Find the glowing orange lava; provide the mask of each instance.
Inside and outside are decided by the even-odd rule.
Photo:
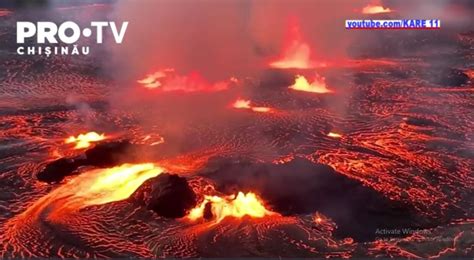
[[[81,149],[90,147],[92,142],[98,142],[103,140],[107,138],[106,137],[105,134],[99,134],[95,132],[89,132],[84,134],[80,134],[76,137],[72,136],[68,137],[65,141],[66,144],[70,144],[74,143],[75,145],[74,149]]]
[[[329,137],[337,138],[341,138],[342,136],[342,135],[337,133],[331,132],[330,132],[326,135]]]
[[[78,178],[71,180],[70,184],[75,184],[82,187],[75,193],[75,197],[82,198],[84,205],[98,205],[126,199],[147,180],[157,176],[163,172],[162,168],[158,167],[152,163],[146,163],[142,164],[123,164],[123,165],[111,168],[94,170],[83,174],[84,178]]]
[[[193,72],[187,75],[179,75],[175,70],[171,68],[166,68],[168,69],[159,70],[153,73],[147,75],[142,79],[136,81],[144,87],[150,89],[159,89],[162,91],[181,91],[185,92],[206,91],[218,91],[226,89],[231,82],[234,83],[236,82],[236,78],[231,78],[227,81],[221,81],[214,83],[210,83],[205,80],[199,73]]]
[[[245,216],[249,216],[253,218],[260,218],[271,215],[277,214],[266,209],[262,201],[254,193],[250,192],[246,194],[239,192],[237,196],[233,195],[223,197],[206,195],[203,202],[195,208],[191,210],[188,216],[189,220],[195,220],[203,218],[206,205],[210,202],[212,215],[215,217],[215,222],[219,222],[227,217],[241,218]]]
[[[322,222],[323,220],[323,218],[318,214],[320,213],[316,213],[313,217],[314,222],[318,224]]]
[[[271,108],[267,107],[252,107],[251,109],[253,110],[251,111],[263,113],[270,112],[271,110]]]
[[[297,75],[295,81],[295,83],[291,86],[288,88],[299,91],[303,91],[317,93],[329,93],[333,92],[332,90],[328,89],[328,88],[325,82],[325,78],[317,75],[316,76],[312,83],[309,83],[307,79],[303,76],[299,75]]]
[[[247,109],[251,110],[255,112],[264,113],[272,111],[272,109],[268,107],[256,106],[252,106],[250,100],[238,99],[232,104],[232,107],[239,109]]]
[[[83,173],[75,178],[74,178],[48,195],[49,199],[59,200],[64,199],[59,208],[64,209],[78,209],[92,205],[99,205],[126,199],[142,185],[145,181],[162,173],[163,169],[151,163],[145,163],[143,164],[125,164],[116,167],[103,169],[98,169]]]
[[[237,99],[233,104],[234,109],[235,108],[242,109],[249,109],[251,108],[250,104],[250,100]]]
[[[324,66],[324,64],[317,64],[311,60],[311,49],[308,43],[302,37],[298,23],[293,21],[293,25],[291,26],[289,31],[287,35],[287,39],[284,47],[282,52],[280,56],[277,60],[270,62],[269,66],[274,68],[285,69],[293,68],[298,69],[306,69],[313,68],[317,66]]]
[[[51,192],[44,196],[34,203],[24,212],[20,215],[30,218],[35,218],[40,216],[44,211],[48,211],[48,218],[62,220],[65,214],[73,212],[92,205],[100,205],[112,202],[124,200],[131,196],[146,180],[157,176],[165,170],[152,163],[144,163],[142,164],[125,164],[116,167],[103,169],[97,169],[86,172],[71,179]]]
[[[389,8],[384,8],[383,6],[379,5],[375,5],[369,4],[362,9],[362,13],[367,14],[372,14],[385,13],[389,13],[393,11]]]
[[[174,72],[174,69],[167,68],[167,69],[160,70],[148,75],[144,78],[140,80],[136,81],[141,84],[146,88],[150,88],[150,89],[159,87],[163,84],[160,81],[160,79],[162,79],[166,77],[168,72],[169,73]]]

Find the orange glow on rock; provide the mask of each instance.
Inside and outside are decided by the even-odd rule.
[[[92,142],[98,142],[106,139],[106,138],[105,134],[99,134],[95,132],[89,132],[84,134],[80,134],[76,137],[72,136],[68,137],[65,141],[66,144],[75,144],[74,150],[75,149],[81,149],[90,147]]]
[[[325,82],[325,78],[317,75],[316,76],[313,81],[313,82],[309,83],[307,79],[303,76],[299,75],[297,75],[295,81],[295,83],[291,86],[288,88],[299,91],[303,91],[317,93],[329,93],[333,92],[332,90],[328,89],[328,88]]]
[[[195,208],[191,210],[187,217],[191,220],[196,220],[204,217],[204,212],[207,204],[210,203],[211,211],[216,223],[221,221],[227,217],[241,218],[245,216],[249,216],[253,218],[260,218],[271,215],[277,214],[266,209],[262,201],[254,193],[250,192],[246,194],[242,192],[238,192],[237,196],[233,195],[223,197],[217,196],[210,196],[206,195],[203,202]]]
[[[369,4],[362,9],[362,13],[365,14],[372,14],[385,13],[389,13],[393,11],[389,8],[384,8],[383,6],[379,5],[375,5]]]

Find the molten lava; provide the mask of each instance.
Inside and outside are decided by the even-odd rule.
[[[330,132],[326,135],[329,137],[337,138],[341,138],[342,136],[342,135],[337,133],[331,132]]]
[[[253,110],[251,111],[263,113],[270,112],[271,110],[271,108],[267,107],[252,107],[251,109]]]
[[[369,4],[362,9],[362,13],[365,14],[372,14],[385,13],[389,13],[393,11],[389,8],[384,8],[383,6],[379,5],[375,5]]]
[[[319,213],[315,213],[313,217],[313,219],[315,223],[319,224],[324,221],[323,220],[323,219]]]
[[[159,80],[166,77],[168,75],[166,74],[174,71],[173,69],[166,69],[158,71],[157,71],[154,73],[148,75],[144,78],[140,80],[136,81],[141,84],[146,88],[150,88],[151,89],[156,88],[161,86],[162,84]]]
[[[103,134],[99,134],[95,132],[89,132],[85,134],[80,134],[76,137],[72,136],[68,137],[65,141],[66,144],[70,144],[74,143],[75,145],[74,149],[81,149],[90,147],[92,142],[98,142],[103,140],[107,137]]]
[[[282,52],[280,56],[277,60],[270,62],[269,66],[274,68],[285,69],[293,68],[298,69],[311,69],[319,65],[311,60],[311,49],[308,43],[304,41],[303,37],[302,37],[298,23],[293,22],[287,35],[287,39]],[[324,66],[324,64],[319,64],[320,66]]]
[[[240,99],[236,100],[233,104],[234,109],[235,108],[242,109],[251,109],[250,102],[250,100],[247,100]]]
[[[303,76],[299,75],[297,75],[295,81],[295,83],[291,86],[288,88],[299,91],[303,91],[317,93],[329,93],[333,92],[332,90],[328,89],[328,88],[325,82],[325,78],[317,75],[314,79],[312,83],[309,83],[307,79]]]
[[[41,205],[41,200],[46,200],[48,204],[57,201],[62,202],[57,207],[58,213],[64,209],[71,210],[80,209],[92,205],[100,205],[112,202],[119,201],[126,199],[147,180],[157,176],[163,172],[163,169],[152,163],[145,163],[143,164],[125,164],[116,167],[103,169],[97,169],[85,172],[69,181],[38,201]]]
[[[85,172],[71,179],[67,182],[41,198],[34,203],[25,211],[19,215],[20,218],[35,219],[45,214],[51,220],[62,221],[67,214],[72,213],[91,205],[100,205],[112,202],[124,200],[129,197],[147,180],[157,176],[163,172],[163,168],[159,167],[152,163],[146,163],[142,164],[125,164],[116,167],[104,169],[98,169]]]
[[[182,91],[186,92],[207,91],[218,91],[226,89],[231,81],[235,83],[235,79],[232,78],[227,81],[223,81],[212,83],[207,82],[201,75],[196,72],[191,73],[187,75],[180,75],[173,69],[167,69],[159,70],[151,74],[146,75],[143,79],[138,80],[137,83],[141,84],[144,87],[150,89],[159,89],[162,91]]]
[[[272,111],[272,109],[268,107],[258,106],[252,106],[250,100],[237,99],[232,105],[232,107],[239,109],[247,109],[251,110],[255,112],[264,113]]]
[[[271,215],[277,214],[266,209],[262,201],[254,193],[250,192],[246,194],[239,192],[237,196],[233,195],[223,197],[206,195],[203,202],[195,208],[190,211],[188,218],[192,220],[196,220],[204,217],[206,206],[210,203],[210,210],[217,223],[227,217],[241,218],[245,216],[249,216],[253,218],[260,218]]]
[[[158,167],[152,163],[146,163],[142,164],[123,164],[123,165],[111,168],[94,170],[83,174],[84,178],[78,178],[71,180],[70,184],[76,184],[82,187],[75,194],[76,197],[84,199],[84,205],[98,205],[126,199],[147,180],[157,176],[163,172],[162,168]]]

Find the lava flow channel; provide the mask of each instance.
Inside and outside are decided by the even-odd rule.
[[[58,227],[71,225],[69,218],[87,206],[100,205],[126,199],[147,180],[163,173],[163,168],[159,167],[152,163],[143,164],[124,164],[117,167],[87,171],[71,179],[51,192],[37,200],[22,213],[8,220],[5,226],[5,231],[0,237],[3,247],[3,252],[8,252],[7,256],[2,253],[2,257],[13,257],[17,255],[40,257],[52,256],[50,250],[54,251],[61,256],[61,248],[54,248],[52,239],[60,234],[66,235],[65,233],[56,231]],[[86,258],[97,256],[105,257],[105,255],[87,250],[77,249],[71,244],[82,243],[74,240],[68,243],[63,244],[64,256]],[[42,238],[32,240],[32,236]]]
[[[163,169],[152,163],[146,163],[142,164],[125,164],[111,168],[91,170],[71,179],[66,183],[40,199],[31,206],[23,213],[18,217],[34,218],[39,217],[44,210],[48,210],[50,219],[57,217],[61,218],[63,214],[94,205],[100,205],[116,201],[120,201],[126,199],[147,180],[157,176],[163,172]]]

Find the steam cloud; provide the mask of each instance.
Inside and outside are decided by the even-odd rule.
[[[281,52],[291,21],[297,21],[304,39],[311,47],[313,61],[339,61],[352,58],[379,57],[406,57],[427,46],[419,39],[426,38],[436,41],[439,34],[449,33],[451,41],[456,30],[436,32],[395,32],[349,31],[344,28],[344,19],[441,19],[443,27],[454,27],[461,31],[471,24],[473,18],[469,15],[473,5],[468,1],[413,1],[401,4],[395,1],[321,1],[315,2],[303,0],[289,1],[252,1],[248,0],[210,1],[192,1],[188,0],[162,1],[119,1],[115,3],[114,18],[130,22],[124,44],[111,46],[112,56],[106,65],[117,84],[117,89],[111,97],[111,105],[147,115],[140,119],[145,127],[154,125],[157,117],[169,122],[160,129],[169,133],[179,133],[192,120],[201,121],[205,120],[224,121],[223,108],[243,92],[233,89],[224,93],[211,93],[187,95],[169,94],[159,96],[137,87],[136,81],[146,75],[165,68],[174,68],[179,75],[199,74],[211,84],[235,77],[239,78],[250,77],[261,79],[262,73],[267,70],[269,60],[278,56]],[[362,15],[360,11],[365,5],[375,2],[390,7],[395,13],[372,16]],[[346,93],[330,104],[333,109],[344,116],[343,102],[350,95]],[[329,83],[338,75],[328,70],[327,78]],[[341,86],[353,82],[338,81]],[[168,112],[155,114],[159,110]]]
[[[342,1],[328,1],[316,3],[302,0],[292,1],[197,1],[180,0],[176,1],[142,1],[138,4],[131,1],[122,1],[117,4],[116,15],[122,19],[131,21],[126,42],[117,48],[117,57],[121,57],[125,66],[129,68],[128,73],[140,76],[154,68],[173,67],[186,73],[197,70],[210,80],[223,79],[232,76],[248,76],[265,67],[269,57],[279,55],[289,20],[295,17],[299,22],[303,34],[308,42],[313,48],[315,58],[331,58],[341,56],[350,34],[346,32],[343,26],[344,19],[350,16],[359,4]]]

